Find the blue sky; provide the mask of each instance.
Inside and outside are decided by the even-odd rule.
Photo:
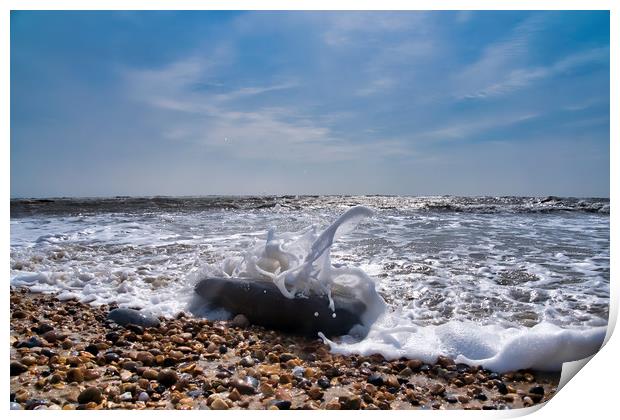
[[[537,195],[609,196],[609,12],[178,12],[15,12],[11,13],[11,195],[15,197],[129,195],[278,194]]]

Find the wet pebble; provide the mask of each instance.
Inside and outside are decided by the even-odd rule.
[[[28,371],[28,367],[25,365],[19,362],[11,362],[10,365],[10,376],[17,376],[23,373]]]
[[[102,400],[102,395],[101,390],[97,387],[89,387],[82,391],[77,398],[78,403],[82,404],[86,404],[92,402],[99,404]]]
[[[157,376],[157,381],[164,386],[169,387],[175,384],[178,380],[178,375],[173,371],[169,369],[165,369],[161,371],[160,371]]]

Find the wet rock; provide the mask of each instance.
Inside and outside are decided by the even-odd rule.
[[[424,364],[421,360],[413,359],[414,360],[409,360],[407,363],[407,367],[415,371],[420,369],[423,365]]]
[[[104,359],[106,363],[110,363],[117,362],[120,360],[120,356],[116,353],[114,352],[109,352],[104,354]]]
[[[541,386],[533,386],[535,387],[531,387],[528,392],[531,394],[537,394],[543,396],[545,392],[543,387]]]
[[[241,366],[246,367],[251,367],[255,365],[255,363],[251,356],[245,356],[247,357],[243,357],[239,362]]]
[[[24,407],[27,410],[32,410],[40,408],[38,407],[44,408],[42,407],[48,408],[46,407],[49,403],[50,402],[44,399],[38,399],[34,398],[36,399],[30,399],[25,402]]]
[[[309,397],[314,400],[319,400],[323,398],[324,392],[319,388],[320,387],[314,386],[312,387],[306,391]]]
[[[13,319],[24,319],[28,316],[27,315],[24,311],[18,310],[17,311],[13,311],[12,316]]]
[[[31,330],[35,333],[39,335],[45,334],[45,333],[53,330],[54,328],[49,324],[45,323],[41,323],[36,326],[31,328]]]
[[[148,380],[156,380],[158,377],[158,373],[156,370],[152,369],[145,369],[142,374],[142,377]]]
[[[74,382],[83,382],[84,380],[84,373],[83,369],[79,368],[72,368],[67,371],[67,382],[71,383]]]
[[[151,315],[133,309],[125,308],[118,308],[109,312],[107,318],[117,324],[125,327],[131,324],[141,327],[158,327],[160,323],[159,319]]]
[[[448,357],[443,356],[439,356],[437,360],[437,364],[444,368],[446,368],[449,366],[454,366],[455,364],[454,360]]]
[[[210,408],[214,410],[225,410],[229,409],[228,405],[226,404],[224,400],[218,397],[217,397],[210,403]]]
[[[157,376],[157,380],[160,384],[164,386],[169,387],[175,384],[178,380],[178,375],[173,370],[167,369],[163,369],[165,370],[160,371]]]
[[[140,351],[142,352],[138,352],[136,356],[136,360],[146,366],[150,366],[154,364],[155,360],[155,358],[150,352],[144,351]]]
[[[99,351],[99,350],[97,346],[93,344],[89,344],[85,349],[85,351],[90,353],[96,357]]]
[[[373,373],[367,378],[367,382],[375,386],[382,386],[384,383],[384,379],[381,375],[377,373]]]
[[[221,344],[223,345],[220,345],[219,350],[220,354],[226,354],[228,352],[228,348],[225,344]]]
[[[236,379],[231,381],[229,385],[236,389],[240,392],[240,393],[249,395],[257,393],[256,392],[256,388],[254,383],[246,378],[245,380]]]
[[[361,407],[361,402],[362,402],[360,397],[356,395],[351,395],[349,396],[341,396],[338,400],[342,409],[349,410],[359,410]]]
[[[524,396],[522,400],[524,405],[526,407],[534,405],[534,402],[531,397],[527,396]]]
[[[268,396],[273,396],[275,392],[275,391],[272,386],[267,383],[261,383],[259,389],[259,390],[263,395]]]
[[[27,366],[32,366],[36,364],[37,364],[37,360],[34,356],[28,355],[26,356],[25,356],[21,359],[21,363]]]
[[[17,376],[23,373],[28,371],[28,367],[25,365],[21,363],[17,362],[11,362],[10,365],[10,376]]]
[[[98,387],[89,387],[80,393],[77,399],[78,403],[82,404],[86,404],[92,402],[99,404],[102,400],[102,395],[101,391]]]
[[[280,410],[289,410],[292,404],[292,402],[288,400],[273,400],[272,403],[272,405],[276,407]]]
[[[482,401],[486,401],[488,399],[487,395],[481,392],[474,396],[475,399]]]
[[[61,336],[54,331],[53,329],[42,334],[41,337],[47,342],[52,344],[59,340]]]
[[[339,399],[332,399],[332,400],[328,402],[325,406],[325,409],[330,410],[340,410],[341,408],[341,406],[338,400]]]
[[[445,391],[445,386],[439,383],[435,383],[437,384],[433,384],[429,389],[431,395],[442,395]]]
[[[15,402],[11,402],[10,405],[10,410],[21,410],[23,409],[21,405],[20,404]]]
[[[330,388],[331,384],[330,380],[325,377],[322,377],[317,380],[318,387],[319,386],[324,389]]]
[[[237,314],[232,320],[230,324],[231,326],[235,327],[244,328],[249,327],[250,323],[248,319],[245,315],[241,314]]]
[[[37,338],[33,336],[26,340],[17,343],[16,347],[19,348],[30,348],[39,347],[43,346],[43,343]]]

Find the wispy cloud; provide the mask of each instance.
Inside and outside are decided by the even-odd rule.
[[[295,88],[297,83],[289,82],[257,87],[232,88],[228,90],[220,86],[218,93],[192,88],[209,77],[209,71],[212,67],[209,62],[191,57],[158,69],[130,70],[124,74],[132,98],[156,109],[185,114],[188,118],[167,120],[164,135],[171,140],[195,142],[233,156],[246,159],[325,161],[356,160],[363,156],[379,157],[397,154],[407,155],[406,148],[397,140],[378,140],[368,144],[337,136],[329,126],[321,124],[337,118],[337,113],[328,118],[313,118],[296,108],[279,106],[276,101],[263,100],[260,105],[249,107],[242,101],[278,91]],[[375,89],[388,86],[390,81],[377,81]]]

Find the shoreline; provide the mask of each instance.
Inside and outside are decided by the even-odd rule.
[[[106,319],[110,306],[93,307],[74,300],[60,301],[52,294],[31,293],[27,288],[10,289],[10,371],[11,408],[32,409],[505,409],[526,407],[548,401],[556,392],[560,374],[525,370],[500,374],[479,368],[456,364],[445,356],[432,365],[413,359],[386,360],[381,356],[333,355],[321,340],[295,336],[233,321],[211,321],[180,314],[175,319],[161,318],[160,327],[143,328],[135,326],[121,327]]]

